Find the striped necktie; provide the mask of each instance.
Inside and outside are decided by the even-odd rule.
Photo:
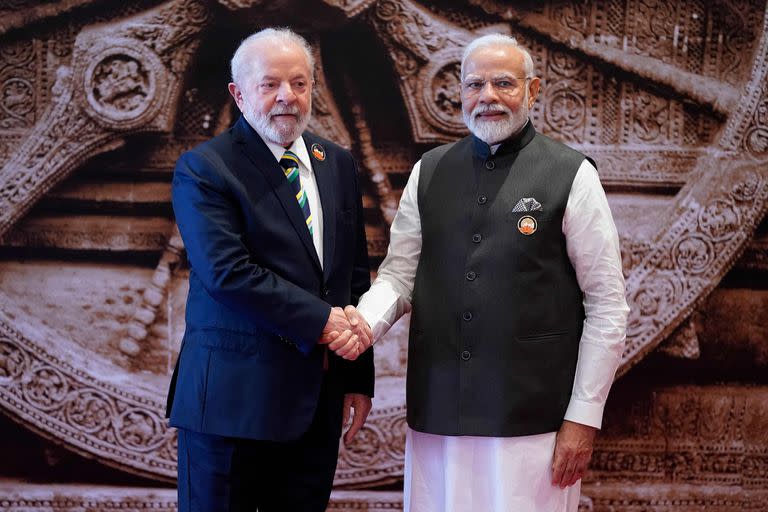
[[[313,234],[312,221],[312,215],[306,194],[304,188],[301,184],[299,169],[298,157],[293,152],[286,150],[280,160],[280,165],[283,167],[285,175],[291,185],[292,189],[304,215],[305,221],[311,236]]]

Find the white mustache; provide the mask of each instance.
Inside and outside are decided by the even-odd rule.
[[[270,111],[269,116],[281,115],[298,115],[299,113],[298,107],[294,104],[293,106],[276,108]]]
[[[480,105],[474,108],[472,112],[472,117],[475,117],[480,114],[491,113],[502,113],[511,114],[510,110],[502,105],[496,104],[491,104],[489,105]]]

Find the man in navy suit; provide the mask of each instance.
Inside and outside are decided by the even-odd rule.
[[[178,429],[178,486],[180,511],[324,511],[329,499],[342,427],[355,412],[343,441],[349,442],[363,424],[371,408],[374,374],[370,332],[357,322],[353,306],[370,285],[361,195],[356,164],[347,150],[305,131],[310,116],[314,60],[305,39],[286,29],[265,29],[245,39],[233,56],[230,92],[243,115],[227,132],[183,154],[177,162],[172,185],[173,207],[191,267],[186,312],[186,330],[169,393],[170,424]]]

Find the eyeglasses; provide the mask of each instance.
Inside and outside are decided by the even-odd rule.
[[[503,94],[512,94],[517,92],[520,88],[517,81],[524,80],[528,80],[534,77],[531,76],[525,77],[507,77],[496,79],[489,81],[485,80],[473,79],[468,80],[462,83],[462,88],[466,94],[476,94],[485,89],[486,85],[490,83],[491,87],[498,93]]]

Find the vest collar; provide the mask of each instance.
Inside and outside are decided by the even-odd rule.
[[[518,152],[529,143],[534,137],[536,132],[529,118],[524,126],[518,134],[502,142],[494,154],[492,155],[499,156]],[[479,158],[484,160],[489,158],[492,154],[491,148],[487,143],[472,135],[474,152]]]

